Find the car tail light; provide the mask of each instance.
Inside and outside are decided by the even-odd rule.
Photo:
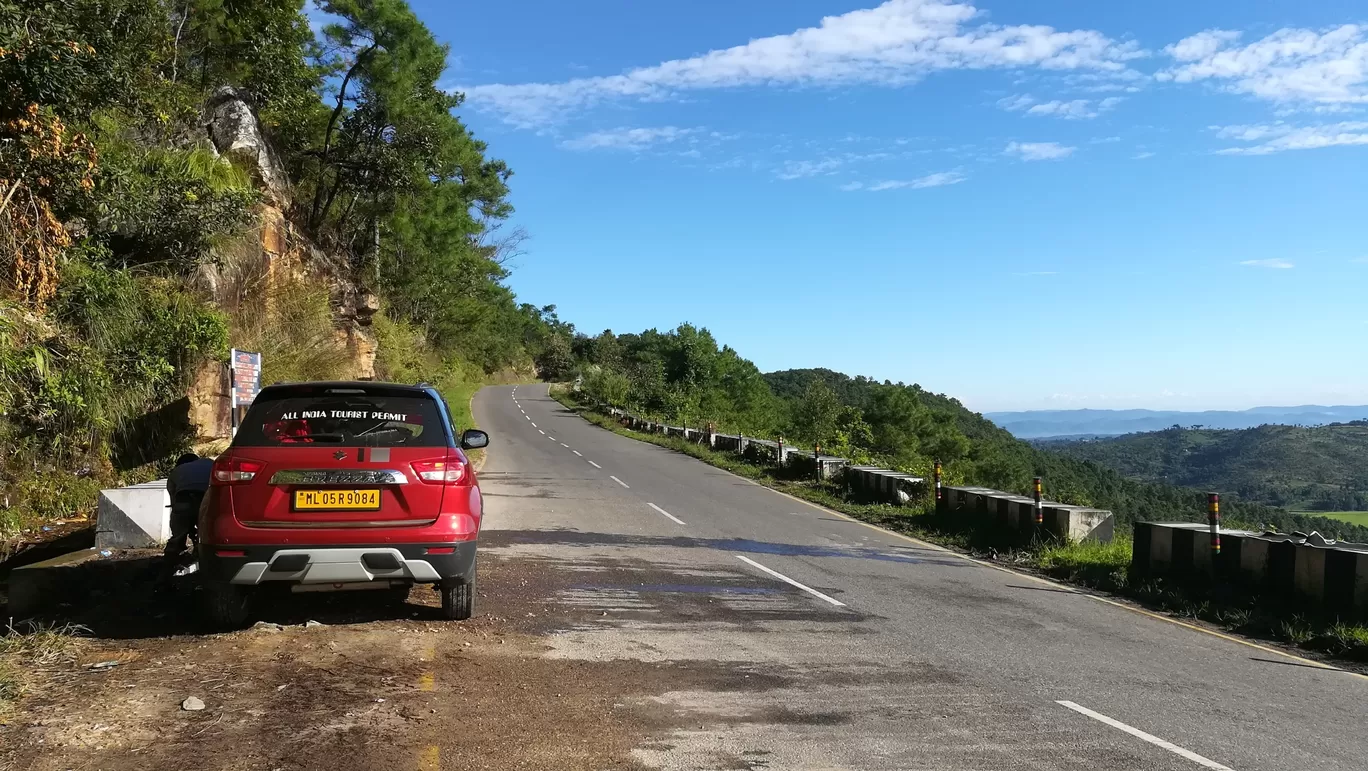
[[[424,549],[424,553],[430,555],[447,555],[454,554],[455,550],[455,547],[429,547]]]
[[[249,459],[222,457],[215,462],[213,469],[213,481],[218,484],[243,484],[251,481],[255,475],[264,469],[265,463]]]
[[[466,470],[465,464],[461,461],[456,459],[441,459],[437,460],[416,461],[411,464],[414,471],[421,481],[431,484],[458,484],[465,478]]]

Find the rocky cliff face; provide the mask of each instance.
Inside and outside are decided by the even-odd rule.
[[[218,89],[206,103],[204,128],[210,145],[223,160],[247,172],[263,196],[257,208],[254,227],[235,242],[224,246],[200,270],[195,282],[227,313],[261,311],[248,303],[272,303],[273,288],[290,281],[303,281],[330,288],[334,320],[333,342],[344,359],[344,378],[366,380],[375,378],[376,339],[370,328],[374,314],[380,310],[377,296],[343,277],[341,263],[314,246],[287,218],[291,192],[290,181],[253,111],[249,95],[229,86]],[[206,362],[197,373],[189,390],[190,418],[199,443],[212,443],[230,436],[228,362]]]

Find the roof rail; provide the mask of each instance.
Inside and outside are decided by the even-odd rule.
[[[415,384],[415,387],[426,388],[432,388],[433,386],[429,383],[425,381],[420,381]]]

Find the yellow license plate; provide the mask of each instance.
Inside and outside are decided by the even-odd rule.
[[[380,489],[340,489],[338,490],[298,490],[294,492],[294,509],[299,511],[322,510],[346,510],[369,511],[380,510]]]

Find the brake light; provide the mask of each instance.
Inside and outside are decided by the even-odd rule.
[[[431,484],[458,484],[464,479],[466,470],[465,465],[462,461],[451,459],[443,459],[439,460],[416,461],[411,464],[415,473],[421,481]]]
[[[222,457],[215,462],[213,469],[213,481],[218,484],[234,485],[250,482],[265,466],[264,462],[247,459]]]

